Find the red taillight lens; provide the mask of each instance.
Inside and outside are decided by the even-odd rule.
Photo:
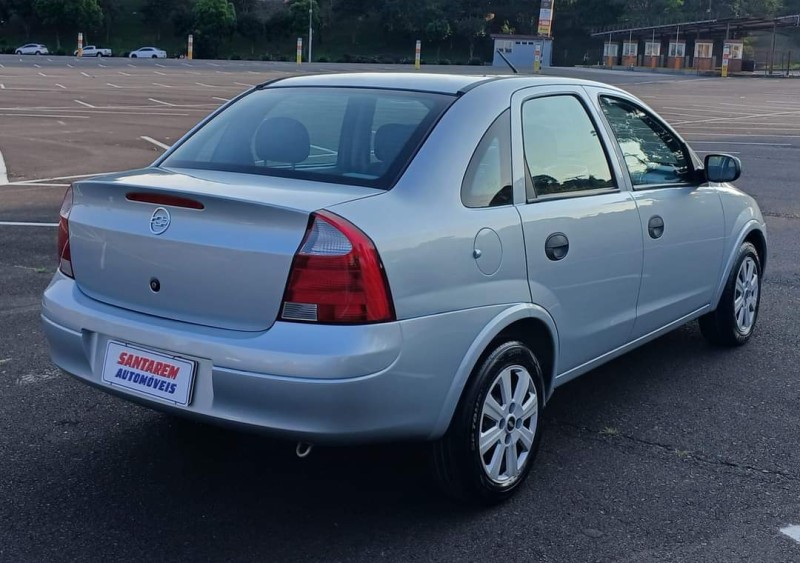
[[[59,260],[59,268],[62,273],[70,277],[74,277],[71,259],[71,254],[69,236],[69,217],[73,204],[73,190],[71,186],[66,191],[59,215],[58,236],[58,240],[57,244]]]
[[[312,215],[312,220],[304,239],[293,261],[283,300],[281,318],[285,320],[340,324],[356,324],[386,322],[396,320],[388,284],[379,255],[373,243],[363,232],[346,220],[329,212],[321,211]]]

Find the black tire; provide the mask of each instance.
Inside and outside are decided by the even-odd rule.
[[[715,345],[729,347],[741,346],[747,343],[754,333],[761,301],[762,275],[761,262],[757,250],[753,244],[746,242],[741,245],[732,269],[728,277],[722,295],[715,311],[702,316],[699,320],[701,332],[706,339]],[[737,321],[735,302],[739,293],[737,289],[737,279],[743,264],[749,259],[754,261],[758,284],[755,293],[755,304],[752,316],[752,322],[748,328],[742,329]],[[754,294],[746,290],[745,299]]]
[[[18,50],[14,52],[16,53],[14,54],[21,56],[22,54],[23,53],[19,50]]]
[[[438,441],[433,444],[432,459],[435,476],[442,490],[454,498],[474,504],[491,505],[508,499],[518,490],[530,472],[539,446],[541,435],[541,415],[544,401],[542,371],[536,356],[523,342],[509,341],[497,345],[476,367],[462,396],[447,433]],[[488,426],[489,431],[494,429],[493,420],[482,415],[484,402],[493,390],[502,373],[514,366],[522,366],[530,375],[536,394],[536,413],[531,418],[530,426],[536,424],[531,444],[518,475],[504,483],[493,480],[485,468],[487,456],[492,459],[496,448],[505,449],[512,446],[517,453],[519,445],[505,446],[512,439],[506,426],[502,421],[497,423],[497,432],[505,432],[504,437],[482,455],[480,451],[479,433]],[[501,451],[499,468],[505,466],[507,457]],[[521,415],[515,427],[520,428]],[[528,400],[534,400],[529,393]]]
[[[97,58],[102,58],[103,56],[103,54],[99,52],[96,55]]]
[[[157,55],[154,55],[150,58],[155,59],[159,58],[158,57]]]
[[[130,58],[138,58],[138,56],[139,55],[134,54],[130,55]]]
[[[40,56],[41,56],[42,53],[40,51],[36,51],[35,54],[35,55]]]

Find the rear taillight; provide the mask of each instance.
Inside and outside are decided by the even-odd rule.
[[[356,324],[385,322],[396,320],[388,284],[379,255],[372,241],[361,231],[351,223],[332,213],[322,211],[312,214],[312,220],[301,245],[293,260],[281,309],[282,320],[340,324]]]
[[[59,260],[59,268],[62,273],[72,278],[74,275],[72,266],[69,236],[69,217],[73,204],[73,190],[71,186],[67,189],[60,211],[58,229],[58,240],[57,244]]]

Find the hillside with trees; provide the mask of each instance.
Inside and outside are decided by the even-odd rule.
[[[88,41],[113,48],[119,54],[149,43],[163,47],[174,57],[185,52],[186,35],[194,33],[196,57],[241,58],[291,60],[297,36],[307,36],[309,7],[313,8],[314,60],[399,62],[413,56],[413,42],[420,38],[424,44],[424,57],[431,62],[477,62],[491,58],[490,33],[535,33],[540,3],[530,0],[0,0],[0,50],[8,51],[24,41],[44,42],[56,53],[69,53],[75,48],[77,32],[84,31]],[[556,39],[555,59],[558,64],[576,63],[589,44],[589,30],[611,25],[661,23],[699,19],[800,13],[800,0],[557,0],[553,33]]]

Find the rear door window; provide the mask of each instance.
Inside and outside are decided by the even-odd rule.
[[[205,125],[180,146],[160,164],[165,167],[220,170],[368,186],[388,189],[411,160],[432,127],[455,98],[445,94],[353,88],[275,88],[254,91],[232,105]]]

